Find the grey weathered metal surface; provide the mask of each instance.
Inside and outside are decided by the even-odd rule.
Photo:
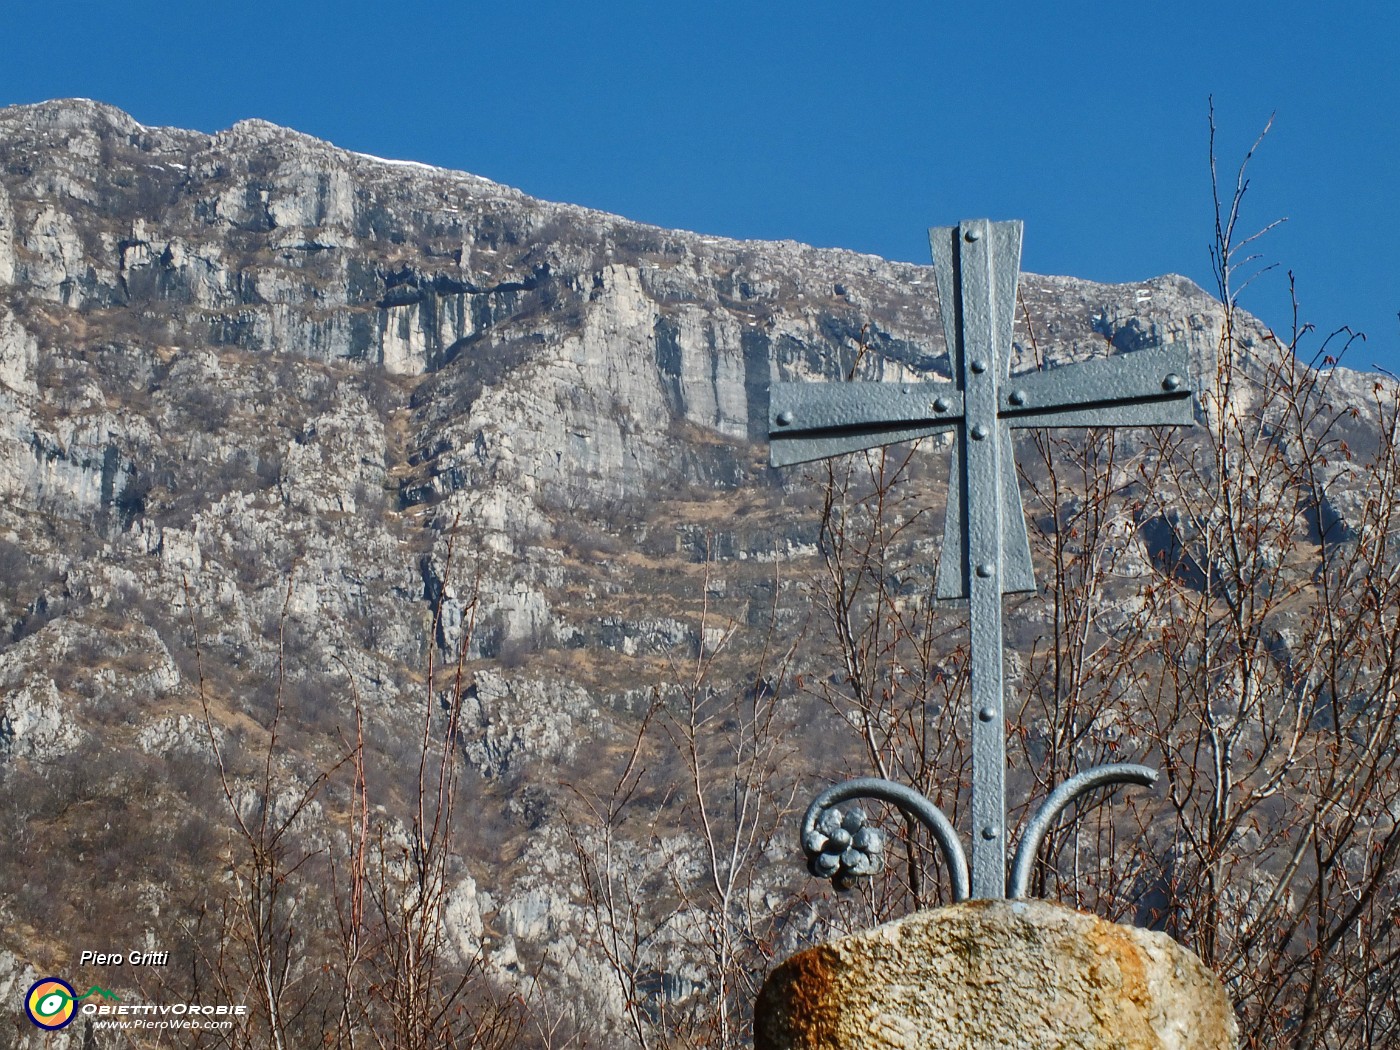
[[[1023,224],[975,220],[929,230],[953,383],[775,383],[770,394],[771,462],[782,466],[943,433],[954,435],[944,540],[936,584],[938,598],[969,600],[972,724],[972,892],[977,897],[1005,896],[1005,734],[1001,595],[1035,590],[1010,431],[1027,427],[1191,425],[1194,411],[1186,348],[1175,345],[1011,377],[1009,371]]]

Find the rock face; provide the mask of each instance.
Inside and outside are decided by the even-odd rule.
[[[782,500],[781,479],[762,464],[770,380],[847,374],[856,363],[865,378],[948,375],[930,268],[798,245],[738,242],[649,227],[576,207],[542,202],[475,176],[358,155],[257,120],[212,135],[143,126],[114,108],[78,100],[0,110],[0,537],[26,551],[33,571],[0,594],[0,620],[22,634],[64,601],[111,609],[123,586],[161,606],[178,605],[184,590],[220,596],[222,637],[255,650],[285,597],[274,579],[295,565],[299,585],[290,609],[311,624],[335,625],[358,686],[388,703],[394,667],[421,663],[428,606],[446,600],[437,641],[450,646],[472,601],[472,657],[545,651],[656,651],[655,638],[676,636],[674,605],[638,613],[625,596],[652,590],[611,552],[635,548],[655,565],[813,549],[811,528],[695,511],[718,492]],[[1114,287],[1026,274],[1013,368],[1178,339],[1206,357],[1216,341],[1219,306],[1180,277]],[[443,579],[452,525],[471,538],[474,588]],[[612,564],[609,603],[580,575],[580,553]],[[93,549],[75,557],[71,540],[42,535],[41,520],[86,533]],[[637,687],[627,672],[595,692]]]
[[[452,749],[457,821],[448,923],[461,953],[519,1000],[570,1005],[541,1028],[592,1033],[593,1045],[621,1045],[627,1023],[662,1023],[727,995],[747,1011],[749,985],[721,974],[742,939],[754,972],[815,936],[825,913],[804,904],[781,809],[811,777],[861,765],[866,744],[826,701],[848,678],[817,638],[821,475],[767,467],[767,390],[774,379],[949,379],[931,268],[801,245],[716,239],[539,200],[468,174],[362,156],[257,120],[212,135],[144,126],[112,107],[78,100],[0,110],[0,792],[5,795],[0,880],[0,985],[8,958],[58,973],[78,946],[59,931],[92,930],[93,943],[169,949],[191,975],[212,915],[229,913],[231,805],[272,809],[314,787],[321,825],[278,842],[321,901],[297,917],[298,936],[337,929],[324,864],[345,865],[350,812],[369,812],[381,850],[412,839],[423,747]],[[1211,377],[1222,307],[1180,276],[1112,286],[1026,273],[1014,330],[1013,372],[1180,340]],[[1143,484],[1130,435],[1118,441],[1106,595],[1084,622],[1134,625],[1136,593],[1173,542],[1170,522],[1137,522]],[[894,531],[919,557],[888,579],[893,613],[915,605],[938,555],[947,450],[934,445],[909,452],[915,495],[890,508]],[[740,829],[697,818],[696,794],[710,790],[711,813],[735,814],[733,785],[706,778],[761,756],[779,805],[739,809]],[[1350,522],[1366,504],[1344,443],[1325,467],[1318,513]],[[1031,502],[1036,534],[1072,563],[1077,497],[1051,491]],[[1374,444],[1368,380],[1339,370],[1333,386],[1359,413],[1327,424],[1354,449]],[[1044,605],[1036,599],[1011,612],[1011,662],[1045,650]],[[1132,721],[1114,710],[1072,732],[1103,748],[1141,749]],[[346,782],[349,741],[364,744],[367,799]],[[949,635],[930,674],[957,678],[957,640]],[[1241,320],[1241,346],[1278,354],[1259,325]],[[1043,755],[1058,729],[1029,723],[1026,753]],[[323,972],[310,963],[291,983],[311,997]],[[688,718],[711,734],[686,750]],[[747,867],[730,884],[716,856]],[[787,725],[758,750],[754,730]],[[742,850],[703,840],[731,830]],[[782,707],[770,723],[754,716],[769,701]],[[319,1000],[299,1016],[336,1015]],[[885,689],[911,677],[893,665]],[[45,856],[42,883],[25,865]]]
[[[1233,1008],[1221,984],[1196,956],[1165,935],[1114,924],[1045,901],[977,901],[923,912],[800,953],[777,967],[763,986],[756,1013],[756,1050],[980,1050],[997,1047],[1040,1047],[1056,1050],[1235,1050],[1237,1039]]]

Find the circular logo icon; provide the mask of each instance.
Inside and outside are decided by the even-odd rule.
[[[26,1015],[38,1027],[48,1030],[60,1029],[69,1024],[74,1015],[76,994],[71,985],[61,979],[49,977],[37,981],[28,991],[25,1002]]]

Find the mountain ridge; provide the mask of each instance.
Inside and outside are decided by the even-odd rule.
[[[731,240],[669,230],[524,193],[463,173],[354,153],[256,119],[213,134],[146,126],[90,100],[0,109],[0,777],[15,801],[8,832],[17,846],[0,879],[0,996],[70,965],[79,948],[69,930],[117,943],[154,941],[193,971],[214,955],[214,935],[187,933],[234,894],[236,817],[296,811],[294,835],[309,872],[343,854],[358,802],[339,762],[359,732],[384,852],[411,855],[423,743],[446,748],[469,820],[442,864],[448,953],[484,984],[577,1002],[572,1024],[599,1045],[671,1010],[699,1017],[719,988],[735,989],[699,948],[705,911],[695,783],[732,760],[714,755],[766,703],[794,724],[772,746],[774,786],[862,768],[868,757],[842,683],[859,677],[819,627],[835,599],[821,589],[845,534],[831,532],[831,506],[887,470],[901,479],[880,519],[850,495],[851,537],[858,521],[887,537],[875,591],[891,616],[921,609],[940,547],[947,455],[937,444],[823,470],[779,472],[767,466],[767,388],[774,379],[950,380],[931,267],[789,242]],[[1151,466],[1177,450],[1205,459],[1221,413],[1265,418],[1293,364],[1272,334],[1179,276],[1108,285],[1024,273],[1012,350],[1013,373],[1172,342],[1186,343],[1196,366],[1199,432],[1174,444],[1134,432],[1037,445],[1028,437],[1019,456],[1045,592],[1008,611],[1012,686],[1028,698],[1057,623],[1054,602],[1071,567],[1105,561],[1086,632],[1107,647],[1192,584],[1181,559],[1196,520],[1161,505]],[[1328,455],[1307,460],[1324,538],[1361,535],[1369,527],[1369,476],[1350,454],[1381,447],[1393,383],[1339,368],[1297,382],[1327,380],[1327,397],[1355,408],[1328,424]],[[746,947],[755,960],[862,919],[862,903],[808,900],[780,818],[755,833],[748,887],[764,933]],[[640,947],[629,990],[604,944],[592,856],[580,843],[603,841],[636,864],[656,942]],[[1136,714],[1110,704],[1077,728],[1072,761],[1149,746]],[[889,642],[888,691],[931,660],[928,682],[958,680],[957,617],[936,611],[926,622],[949,632],[921,656]],[[43,892],[18,858],[44,856],[51,885],[103,887],[87,899],[57,902],[46,925]],[[598,823],[609,793],[642,766],[663,779],[631,785],[650,808]],[[963,784],[956,733],[936,765],[955,814]],[[1053,718],[1026,717],[1028,755],[1050,755]],[[1041,476],[1082,453],[1093,466],[1047,493]],[[334,928],[333,896],[305,883],[319,929]],[[951,720],[962,700],[922,693],[914,709]],[[1280,639],[1307,632],[1292,606],[1269,622]],[[749,715],[711,718],[697,709],[728,697]],[[1024,757],[1013,782],[1028,790],[1043,773]],[[700,740],[694,769],[672,744]],[[1223,368],[1240,380],[1227,392],[1214,385]]]

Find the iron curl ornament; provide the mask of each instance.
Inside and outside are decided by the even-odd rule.
[[[857,799],[887,802],[924,826],[934,836],[950,878],[953,899],[957,904],[970,898],[972,889],[967,857],[955,828],[939,807],[919,792],[896,782],[878,778],[858,778],[826,788],[815,797],[801,818],[800,841],[811,875],[830,880],[839,892],[852,890],[860,879],[876,875],[883,869],[886,837],[859,806],[841,808],[844,803]],[[1082,771],[1059,785],[1040,806],[1025,827],[1014,857],[1007,896],[1011,899],[1026,899],[1035,863],[1044,839],[1060,814],[1077,799],[1093,790],[1125,784],[1153,787],[1160,777],[1156,770],[1139,764],[1105,764]]]

